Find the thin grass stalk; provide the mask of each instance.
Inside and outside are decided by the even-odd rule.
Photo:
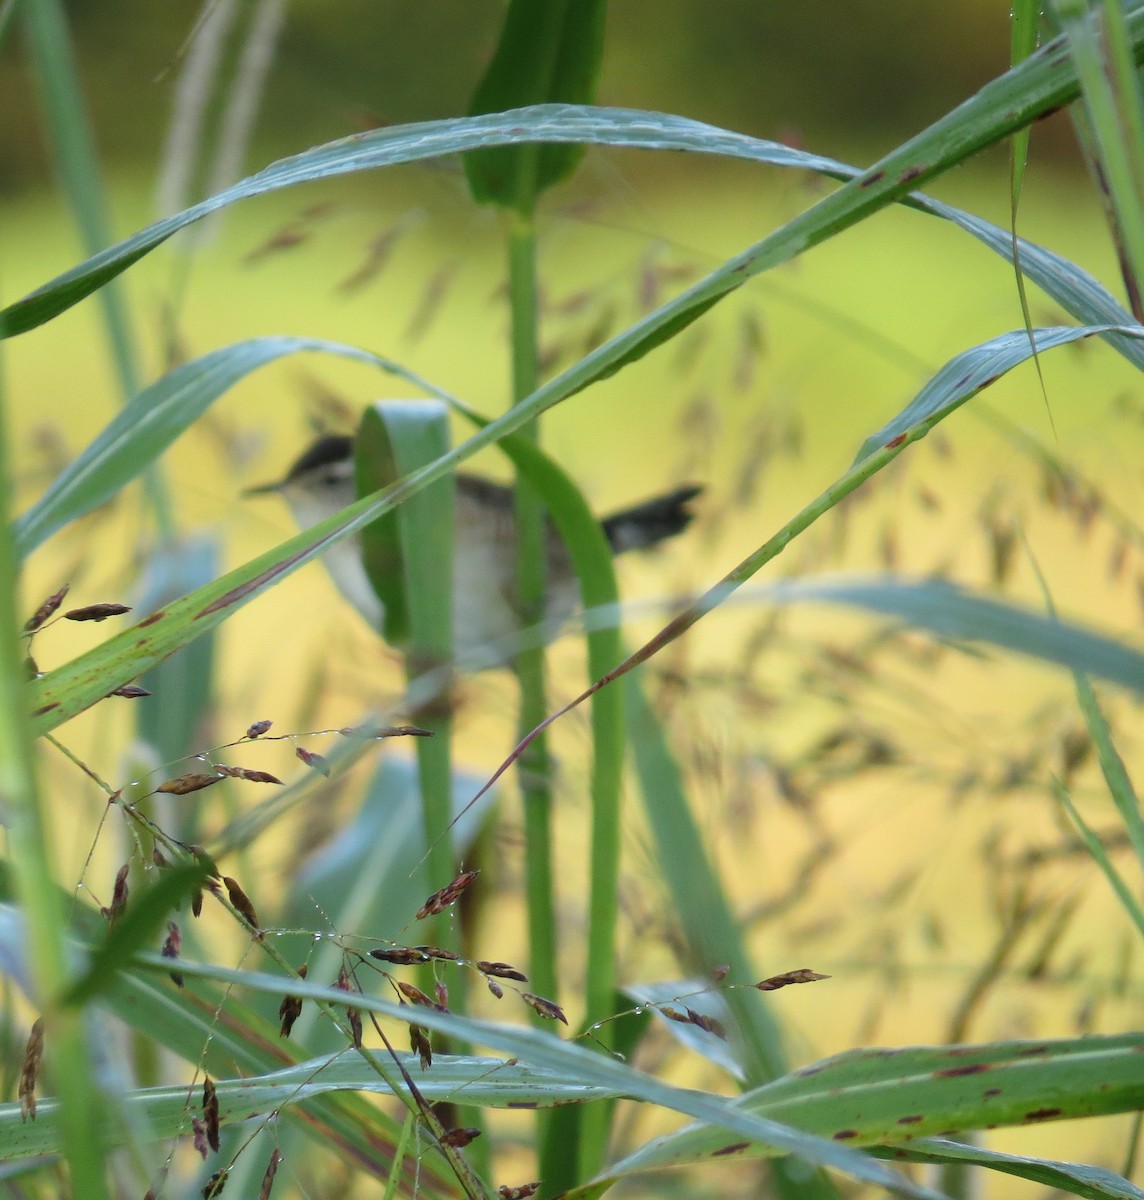
[[[53,152],[53,161],[88,255],[94,254],[112,244],[111,227],[92,133],[77,78],[66,21],[59,0],[33,0],[24,7],[37,84]],[[101,291],[99,302],[103,310],[106,335],[124,402],[139,390],[140,371],[121,286],[112,282]],[[144,475],[144,488],[160,541],[170,543],[176,534],[169,491],[158,468],[151,466]]]
[[[1138,798],[1126,768],[1113,740],[1111,730],[1102,712],[1095,692],[1087,677],[1077,674],[1074,678],[1080,707],[1091,738],[1097,750],[1102,773],[1121,818],[1140,867],[1144,871],[1144,823]]]
[[[1077,830],[1089,853],[1104,875],[1139,933],[1144,937],[1144,911],[1132,890],[1116,868],[1099,837],[1083,819],[1073,803],[1068,791],[1062,783],[1054,777],[1051,781],[1053,792]]]
[[[66,942],[67,925],[61,895],[54,881],[47,815],[38,791],[19,637],[18,565],[10,527],[11,476],[7,464],[8,440],[3,381],[0,377],[0,794],[7,817],[6,849],[24,927],[24,955],[34,1002],[40,1006],[45,1022],[45,1058],[51,1070],[61,1108],[62,1145],[71,1174],[74,1197],[100,1200],[107,1195],[103,1151],[98,1129],[106,1102],[95,1088],[85,1035],[83,1010],[57,1005],[69,982]]]
[[[558,987],[554,881],[552,859],[550,760],[546,736],[536,739],[519,761],[518,777],[524,808],[526,895],[528,913],[529,973],[537,992],[556,1000]],[[508,259],[514,404],[531,394],[538,385],[538,293],[535,252],[535,227],[532,221],[514,213],[508,214]],[[544,512],[536,491],[518,476],[516,488],[518,598],[523,626],[528,627],[544,619],[546,574]],[[547,716],[544,646],[535,644],[519,652],[514,663],[520,687],[519,730],[522,738]],[[520,429],[519,435],[535,443],[539,441],[539,422],[533,419]]]

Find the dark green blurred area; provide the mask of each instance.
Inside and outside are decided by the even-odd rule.
[[[1008,5],[991,0],[961,0],[941,5],[867,0],[810,0],[801,4],[747,0],[619,0],[610,6],[600,103],[671,111],[757,135],[799,141],[824,154],[860,146],[874,154],[921,129],[1006,68],[1009,42]],[[484,0],[435,0],[425,5],[382,0],[296,0],[287,10],[247,166],[380,123],[395,123],[462,114],[494,47],[504,7]],[[175,0],[160,4],[107,0],[67,4],[84,87],[105,162],[118,168],[157,160],[185,44],[202,11],[199,5]],[[36,186],[50,176],[17,12],[0,51],[0,191]],[[247,24],[255,5],[239,3],[236,28]]]

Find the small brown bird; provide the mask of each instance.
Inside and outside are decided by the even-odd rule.
[[[454,652],[460,660],[505,663],[521,626],[517,608],[514,494],[512,488],[460,472],[455,477],[454,624]],[[353,438],[329,434],[318,439],[294,463],[281,481],[250,489],[246,495],[280,494],[287,502],[298,525],[305,529],[341,510],[355,500]],[[700,486],[688,485],[605,518],[600,523],[614,553],[650,548],[682,532],[695,516],[688,505],[703,491]],[[346,537],[325,553],[324,562],[340,591],[376,631],[382,629],[382,606],[362,567],[359,539]],[[557,625],[572,615],[579,601],[578,585],[567,549],[551,521],[547,533],[547,618]]]

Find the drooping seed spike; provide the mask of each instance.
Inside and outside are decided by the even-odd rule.
[[[173,921],[168,921],[168,934],[162,946],[161,953],[164,958],[176,959],[180,956],[181,946],[181,932],[178,924]],[[173,982],[181,989],[184,985],[184,978],[181,972],[171,970],[170,975]]]
[[[424,963],[430,960],[430,956],[419,948],[399,947],[391,948],[377,948],[369,951],[369,955],[376,959],[398,965],[408,965]]]
[[[430,896],[416,914],[416,919],[420,920],[432,915],[436,915],[452,905],[477,878],[480,873],[479,869],[462,873],[444,887]]]
[[[200,1155],[204,1162],[209,1152],[209,1148],[207,1141],[205,1126],[198,1116],[192,1116],[191,1122],[193,1137],[193,1147]]]
[[[202,1109],[203,1121],[208,1144],[213,1151],[218,1152],[220,1144],[219,1127],[219,1105],[215,1086],[208,1074],[204,1078],[202,1097]]]
[[[328,760],[323,756],[300,746],[295,748],[296,756],[308,766],[329,778],[333,774]]]
[[[475,964],[480,971],[487,976],[493,976],[521,982],[528,982],[527,975],[508,964],[503,962],[480,960]]]
[[[447,1130],[439,1139],[443,1145],[458,1148],[463,1148],[480,1136],[482,1131],[474,1127],[458,1127]]]
[[[213,1173],[204,1186],[201,1194],[205,1200],[212,1200],[221,1194],[225,1186],[229,1172],[224,1168]]]
[[[190,773],[164,781],[154,790],[159,793],[178,795],[186,795],[209,787],[219,782],[224,776],[215,772],[209,773]]]
[[[813,982],[831,978],[826,974],[818,973],[810,969],[803,968],[794,970],[770,977],[759,982],[754,986],[761,991],[770,991],[793,985]]]
[[[280,1019],[280,1037],[289,1038],[293,1026],[301,1012],[303,1002],[301,998],[287,993],[281,1002],[278,1014]],[[304,964],[298,970],[299,977],[305,979],[308,972],[308,966]]]
[[[216,764],[215,768],[221,775],[253,782],[283,785],[283,781],[268,772],[237,766],[230,766],[222,764]]]
[[[129,894],[129,885],[128,880],[130,865],[125,863],[117,873],[113,890],[112,900],[107,912],[109,921],[112,925],[121,917],[126,908]]]
[[[235,909],[255,932],[260,932],[260,925],[256,912],[252,903],[236,880],[231,877],[223,876],[222,881],[226,888],[230,902]]]
[[[112,617],[125,614],[132,611],[131,607],[116,603],[104,602],[89,605],[67,611],[64,615],[64,619],[76,622],[101,622]]]
[[[51,595],[39,606],[31,618],[25,623],[23,632],[32,633],[38,630],[60,607],[70,588],[70,584],[66,584],[60,589]]]
[[[415,1024],[410,1024],[410,1039],[411,1049],[418,1054],[422,1070],[428,1069],[432,1064],[432,1048],[428,1033],[424,1028]]]
[[[272,1153],[261,1183],[258,1200],[269,1200],[270,1194],[278,1167],[284,1157],[280,1149],[275,1148]]]
[[[396,985],[399,991],[413,1004],[431,1008],[435,1008],[435,1001],[414,985],[403,981],[397,981]]]
[[[568,1026],[567,1018],[561,1007],[552,1001],[531,993],[521,993],[522,999],[544,1019],[558,1020]]]
[[[37,1018],[32,1025],[25,1048],[18,1086],[18,1097],[20,1105],[22,1121],[35,1120],[37,1107],[35,1091],[44,1045],[44,1026],[42,1018]]]

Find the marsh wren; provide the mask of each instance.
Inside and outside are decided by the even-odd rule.
[[[516,591],[516,544],[513,488],[459,472],[455,475],[454,594],[454,653],[461,659],[506,662],[506,651],[521,628]],[[283,480],[248,490],[245,495],[279,494],[286,500],[299,527],[308,528],[355,501],[353,438],[331,434],[318,439],[292,464]],[[602,519],[601,525],[614,554],[650,548],[682,532],[695,516],[688,506],[703,489],[688,485]],[[375,630],[381,629],[382,606],[362,566],[359,539],[346,537],[325,552],[324,562],[340,591]],[[569,554],[553,523],[547,522],[547,593],[545,619],[557,624],[570,618],[579,601],[579,590]]]

